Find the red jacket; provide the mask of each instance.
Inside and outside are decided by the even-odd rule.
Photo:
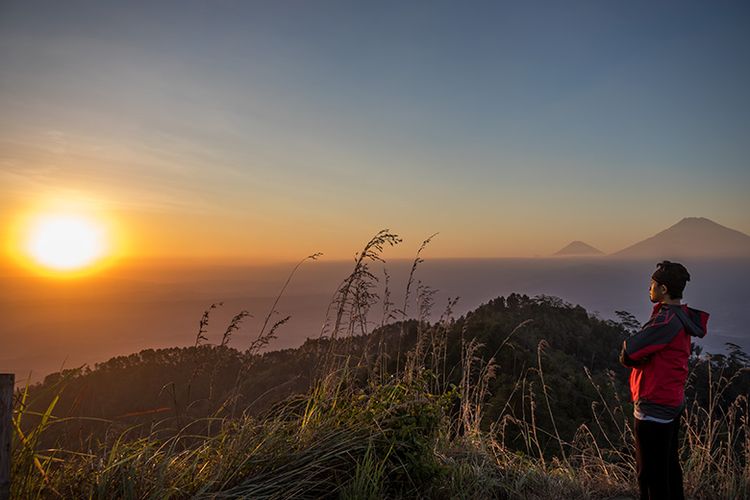
[[[642,330],[625,340],[620,359],[621,363],[632,368],[630,376],[630,391],[636,414],[669,419],[674,418],[682,409],[684,401],[684,389],[688,373],[688,359],[691,352],[691,336],[702,338],[706,335],[709,313],[689,307],[685,304],[675,305],[656,303],[653,308],[651,318],[647,321]]]

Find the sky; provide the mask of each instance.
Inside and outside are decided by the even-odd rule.
[[[387,227],[405,240],[388,257],[412,257],[424,238],[439,232],[429,248],[431,257],[509,257],[549,255],[573,240],[580,240],[611,253],[665,229],[685,217],[703,217],[750,234],[750,140],[750,5],[745,2],[351,2],[303,1],[109,2],[1,1],[0,6],[0,220],[5,231],[24,214],[74,204],[115,220],[129,257],[295,261],[319,251],[328,259],[348,259],[376,232]]]

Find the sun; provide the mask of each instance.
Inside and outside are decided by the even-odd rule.
[[[77,214],[45,214],[37,217],[27,228],[24,250],[28,257],[36,264],[47,270],[64,273],[82,271],[93,267],[106,256],[108,250],[106,230],[103,224],[90,217]]]

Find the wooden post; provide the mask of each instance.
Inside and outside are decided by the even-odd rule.
[[[0,500],[10,500],[11,446],[11,428],[13,405],[13,397],[15,381],[14,374],[0,374]]]

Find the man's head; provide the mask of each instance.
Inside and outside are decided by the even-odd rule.
[[[690,280],[690,275],[685,267],[681,264],[664,260],[657,264],[657,270],[652,274],[649,292],[651,301],[655,303],[681,299],[686,282]]]

